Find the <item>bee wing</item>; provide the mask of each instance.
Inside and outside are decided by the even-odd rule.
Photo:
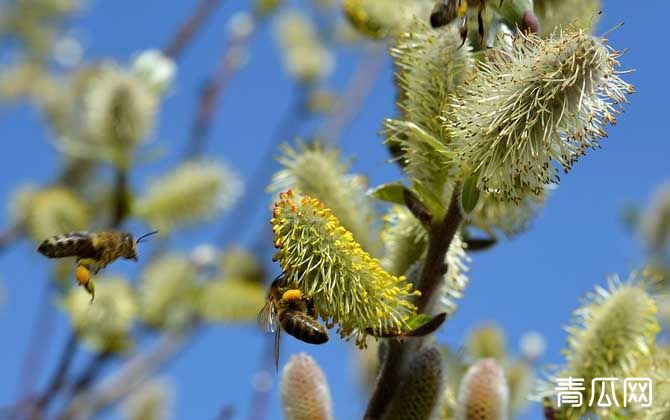
[[[257,316],[257,323],[260,329],[268,333],[276,333],[279,329],[279,325],[277,313],[275,306],[271,301],[267,301],[263,308],[259,312]]]

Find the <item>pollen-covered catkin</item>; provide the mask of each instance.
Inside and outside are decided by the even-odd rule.
[[[407,371],[407,376],[396,393],[392,403],[388,409],[387,420],[428,420],[435,410],[442,391],[443,373],[441,351],[432,346],[421,350],[418,354],[414,355]]]
[[[589,32],[594,28],[598,22],[600,16],[598,12],[603,9],[601,0],[534,0],[534,8],[540,22],[541,35],[545,37],[550,36],[558,30],[570,26],[577,27]]]
[[[568,329],[568,347],[565,352],[567,364],[557,377],[561,378],[573,377],[584,379],[584,384],[591,385],[593,378],[612,377],[626,378],[632,375],[643,360],[650,357],[655,343],[655,338],[660,329],[656,317],[657,308],[653,298],[648,294],[640,280],[633,274],[632,280],[622,284],[616,277],[609,279],[607,288],[598,286],[594,291],[588,295],[586,304],[575,311],[573,324]],[[580,407],[562,406],[561,410],[568,419],[581,415],[587,410],[588,403]],[[591,386],[585,386],[582,399],[588,402],[591,398]],[[598,414],[607,416],[607,410]],[[552,383],[549,388],[555,388]]]
[[[332,405],[330,391],[324,374],[314,359],[303,352],[292,357],[284,368],[281,379],[280,392],[284,415],[287,420],[333,420]]]
[[[197,272],[194,265],[185,257],[177,255],[165,255],[154,260],[142,271],[138,292],[142,321],[148,325],[156,328],[179,329],[191,318],[195,309],[195,303],[199,286],[196,281]]]
[[[85,345],[98,352],[117,352],[126,350],[131,344],[130,332],[133,324],[138,314],[138,306],[136,298],[127,280],[119,277],[106,277],[102,276],[96,280],[96,299],[92,302],[87,294],[78,288],[73,288],[63,296],[60,304],[64,311],[68,314],[72,328]]]
[[[495,359],[481,359],[468,369],[460,384],[455,420],[507,420],[509,392],[503,370]]]
[[[149,189],[134,205],[134,213],[150,222],[154,226],[162,231],[167,231],[179,224],[191,223],[212,216],[217,210],[229,207],[239,195],[241,190],[241,184],[237,176],[225,166],[218,163],[208,162],[187,162],[152,183]]]
[[[397,35],[408,29],[416,18],[421,18],[428,15],[432,6],[431,1],[422,0],[418,1],[398,0],[343,0],[342,6],[345,16],[351,25],[361,34],[374,39]]]
[[[90,212],[87,205],[71,190],[63,187],[50,187],[40,190],[35,190],[24,193],[20,199],[21,203],[17,203],[17,209],[22,211],[21,218],[16,221],[24,226],[31,238],[37,243],[41,242],[46,238],[69,231],[86,229],[90,219]]]
[[[159,379],[152,379],[142,384],[130,393],[121,406],[122,418],[126,420],[164,420],[170,418],[171,409],[173,397],[173,390],[169,383]]]
[[[410,299],[417,294],[403,277],[394,276],[383,270],[379,262],[364,251],[350,232],[343,227],[329,209],[316,199],[290,190],[281,194],[275,205],[271,222],[273,229],[275,246],[278,250],[274,257],[279,262],[284,273],[286,282],[313,299],[318,314],[329,324],[338,324],[341,337],[348,337],[353,334],[358,344],[364,345],[366,334],[378,335],[398,333],[408,327],[407,322],[415,313],[416,309]]]
[[[519,202],[528,194],[541,195],[548,184],[559,182],[558,169],[569,171],[575,162],[590,149],[599,147],[599,140],[607,136],[604,127],[608,124],[615,124],[620,104],[626,102],[626,96],[634,91],[632,86],[621,79],[617,60],[621,54],[607,46],[605,40],[580,31],[568,30],[545,40],[533,35],[521,35],[515,39],[511,53],[492,54],[488,61],[481,63],[472,79],[459,90],[445,110],[445,128],[454,140],[454,146],[447,155],[456,154],[455,161],[460,167],[463,178],[477,172],[479,188],[496,195],[496,199]]]
[[[321,39],[315,26],[307,15],[297,11],[283,12],[277,19],[275,30],[281,49],[283,63],[288,73],[298,81],[307,84],[315,83],[325,78],[332,72],[335,62],[333,55]]]
[[[374,211],[370,197],[366,195],[367,183],[366,178],[358,174],[348,174],[349,165],[343,161],[336,149],[324,146],[317,142],[307,144],[300,143],[296,148],[286,145],[282,146],[282,153],[278,160],[283,168],[274,175],[269,190],[276,193],[290,189],[298,190],[302,193],[318,199],[331,209],[344,228],[352,232],[356,241],[368,252],[374,254],[378,247],[377,235],[373,228],[374,222]]]
[[[415,21],[411,31],[401,35],[390,53],[395,59],[398,85],[402,94],[398,102],[402,117],[395,119],[387,119],[384,124],[386,139],[390,145],[399,145],[402,151],[402,160],[408,173],[416,181],[430,187],[435,195],[441,196],[443,187],[454,167],[453,163],[444,155],[449,153],[452,141],[448,133],[442,126],[440,119],[449,98],[465,80],[474,66],[474,61],[468,45],[459,48],[461,41],[457,29],[451,26],[439,29],[430,28],[426,23]]]

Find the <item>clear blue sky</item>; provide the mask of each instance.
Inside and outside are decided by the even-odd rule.
[[[483,322],[493,320],[506,328],[511,349],[516,352],[518,339],[527,330],[542,331],[549,342],[543,363],[559,363],[566,338],[563,329],[582,295],[612,272],[624,276],[640,262],[641,249],[620,224],[620,208],[629,201],[645,201],[657,184],[670,178],[670,144],[667,140],[668,63],[662,31],[670,5],[660,0],[637,4],[622,0],[605,1],[600,33],[624,20],[625,26],[610,35],[612,46],[629,50],[622,60],[624,67],[637,69],[627,77],[638,90],[616,127],[611,128],[602,150],[592,152],[578,163],[550,199],[547,206],[527,233],[502,244],[491,252],[473,256],[470,285],[455,317],[442,330],[438,338],[458,348],[469,330]],[[253,327],[208,328],[166,369],[176,386],[176,418],[211,419],[223,404],[234,404],[239,419],[247,417],[250,401],[250,381],[260,358],[264,336]],[[207,155],[228,160],[243,175],[250,174],[279,117],[291,102],[291,87],[282,71],[270,32],[265,28],[253,40],[250,66],[234,80],[215,116]],[[144,1],[97,1],[73,25],[85,37],[87,58],[112,57],[124,62],[139,50],[164,46],[178,23],[191,10],[193,2],[148,0]],[[20,366],[40,299],[47,263],[35,253],[33,245],[25,241],[0,257],[0,279],[7,295],[0,307],[0,327],[3,337],[0,353],[0,407],[13,402]],[[226,18],[248,2],[226,0],[181,61],[174,91],[165,103],[156,141],[172,151],[166,160],[138,173],[134,181],[140,184],[145,175],[170,166],[186,139],[200,82],[213,69],[224,44]],[[0,140],[5,148],[0,155],[0,196],[5,204],[14,186],[24,181],[48,182],[57,169],[57,161],[38,116],[27,104],[0,108]],[[346,155],[356,155],[355,170],[368,174],[372,185],[393,180],[397,175],[377,135],[383,117],[394,115],[391,69],[388,65],[361,114],[345,133],[341,143]],[[365,402],[360,394],[349,345],[335,338],[325,346],[309,346],[287,338],[281,354],[284,361],[294,352],[307,351],[319,361],[329,379],[338,420],[360,418]],[[67,334],[64,317],[58,313],[50,348],[44,348],[51,369]],[[331,86],[341,87],[352,68],[351,53],[343,54]],[[212,237],[207,229],[190,229],[177,246],[183,249]],[[276,388],[271,395],[271,419],[281,418]],[[539,418],[537,406],[523,418]],[[7,226],[7,215],[0,216],[0,226]],[[88,360],[84,354],[78,365]]]

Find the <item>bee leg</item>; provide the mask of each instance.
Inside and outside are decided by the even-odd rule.
[[[91,278],[91,273],[89,269],[86,265],[82,264],[78,264],[75,271],[75,276],[79,285],[85,288],[85,289],[91,296],[91,303],[94,299],[95,295],[95,290],[93,281]]]
[[[316,318],[317,316],[313,301],[311,298],[305,298],[306,310],[309,315],[313,318]]]
[[[461,24],[460,28],[460,34],[462,41],[462,42],[459,47],[459,50],[465,44],[468,34],[467,19],[464,17]]]
[[[483,13],[485,10],[486,5],[486,1],[485,0],[481,0],[480,5],[477,16],[478,22],[478,31],[480,39],[479,44],[480,48],[484,40],[484,30]]]
[[[90,302],[93,302],[95,298],[95,289],[93,280],[89,280],[89,282],[84,286],[86,290],[91,296]]]
[[[276,372],[278,372],[279,361],[280,343],[280,336],[281,330],[282,329],[278,328],[275,334],[274,347],[274,357]]]

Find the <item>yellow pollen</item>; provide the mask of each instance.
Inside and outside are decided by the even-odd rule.
[[[282,300],[286,301],[287,302],[291,302],[299,300],[302,298],[302,293],[300,290],[294,289],[290,289],[286,291],[285,291],[282,296]]]

